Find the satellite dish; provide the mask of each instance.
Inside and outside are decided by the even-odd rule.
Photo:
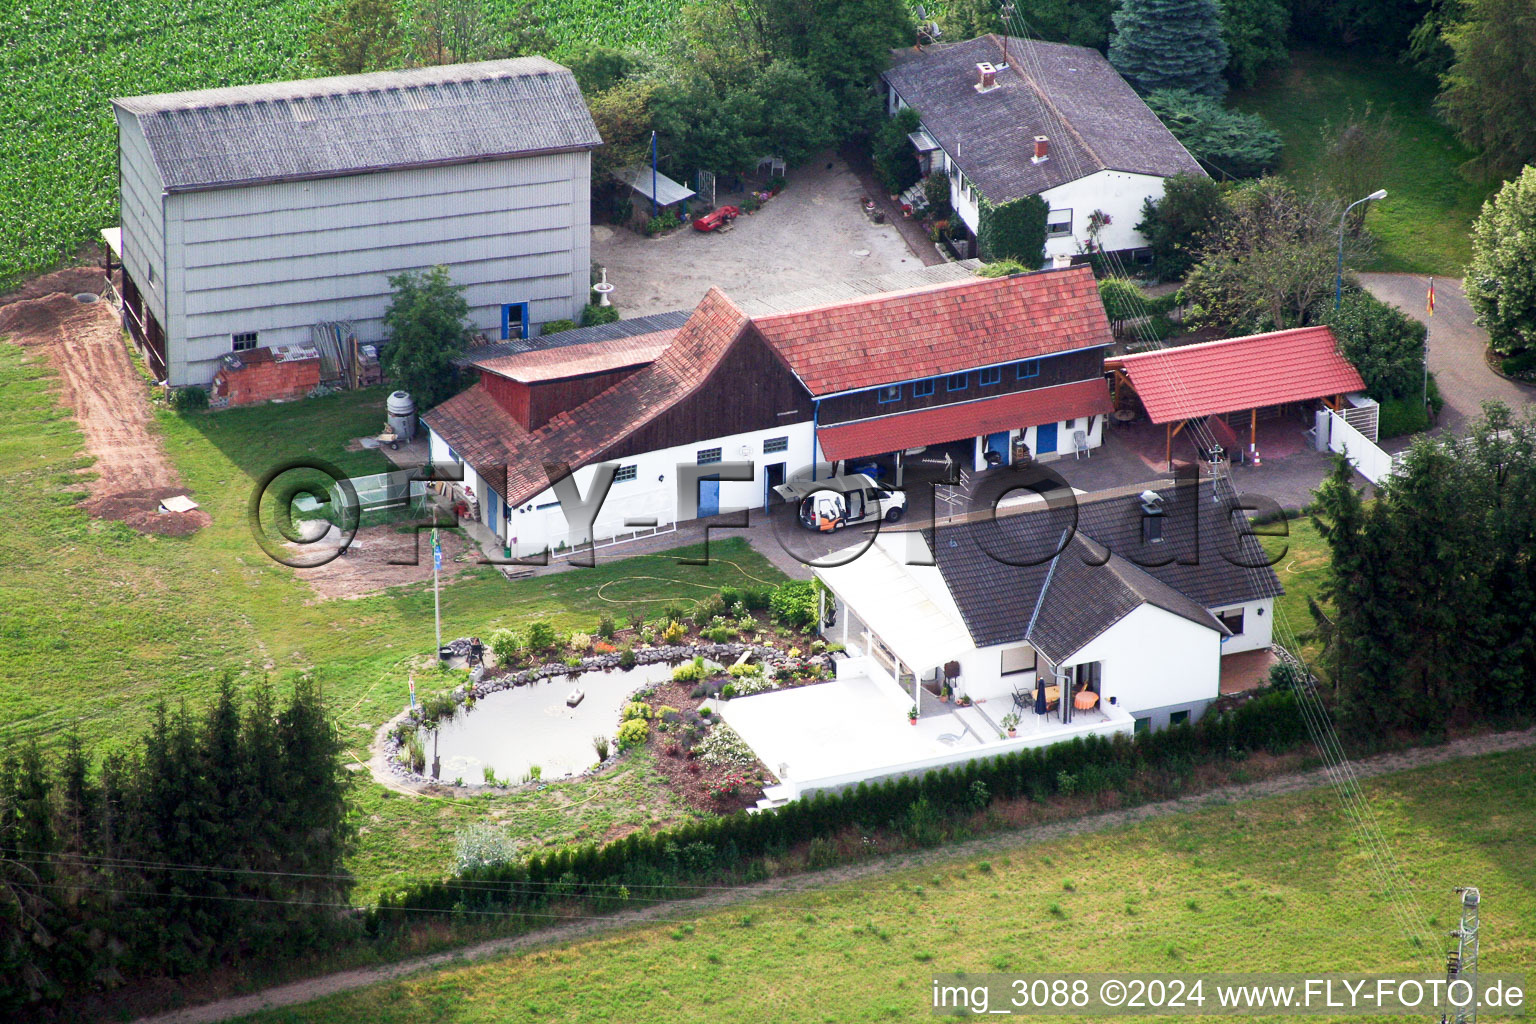
[[[928,32],[931,37],[936,40],[942,37],[942,31],[936,22],[929,22],[928,27]]]
[[[928,17],[927,13],[923,5],[919,4],[916,8],[916,13],[919,20],[926,20]]]

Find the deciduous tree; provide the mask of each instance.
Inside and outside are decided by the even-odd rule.
[[[1443,77],[1439,106],[1466,145],[1481,151],[1488,168],[1508,175],[1536,159],[1536,11],[1528,0],[1466,0],[1462,20],[1444,32],[1455,61]]]
[[[421,272],[406,272],[388,279],[394,295],[383,319],[390,335],[385,355],[387,372],[397,385],[412,394],[419,407],[428,408],[451,396],[457,389],[457,375],[451,360],[462,350],[468,310],[462,287],[453,284],[445,267],[440,265]]]
[[[1464,289],[1477,323],[1489,332],[1492,348],[1505,356],[1536,348],[1536,166],[1528,167],[1486,202],[1472,229],[1472,258],[1464,273]]]
[[[317,25],[310,37],[310,57],[313,64],[324,73],[347,75],[394,68],[402,62],[406,51],[405,36],[396,0],[343,0],[319,14]]]
[[[1184,277],[1203,253],[1205,238],[1215,227],[1225,211],[1220,185],[1204,174],[1182,173],[1165,180],[1162,198],[1156,200],[1148,199],[1144,202],[1141,221],[1135,227],[1147,240],[1152,253],[1154,269],[1161,280],[1175,280]]]
[[[1325,121],[1321,133],[1323,148],[1316,166],[1318,182],[1333,198],[1346,205],[1364,197],[1379,188],[1392,168],[1397,133],[1389,113],[1377,114],[1368,102],[1362,111],[1351,106],[1342,122]],[[1360,204],[1348,216],[1347,230],[1357,236],[1363,229],[1369,204]]]

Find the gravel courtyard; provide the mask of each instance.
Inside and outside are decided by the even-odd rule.
[[[609,224],[593,226],[592,257],[594,267],[604,266],[615,289],[612,298],[625,318],[694,307],[711,285],[718,285],[734,299],[751,299],[801,290],[831,279],[878,275],[923,265],[892,224],[872,224],[859,207],[865,191],[855,173],[835,154],[825,153],[790,173],[787,188],[755,214],[739,216],[729,231],[704,233],[686,227],[656,240]],[[718,204],[739,204],[744,194],[720,194]]]

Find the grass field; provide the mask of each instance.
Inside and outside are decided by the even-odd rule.
[[[307,38],[317,12],[331,6],[330,0],[197,0],[60,0],[50,4],[9,3],[0,10],[0,168],[0,288],[71,258],[83,242],[98,241],[97,229],[117,223],[116,131],[109,100],[114,97],[245,84],[312,76],[306,61]],[[681,0],[536,0],[534,7],[557,42],[594,38],[631,46],[661,43]],[[513,0],[487,0],[486,10],[497,13],[516,7]]]
[[[55,749],[71,730],[95,746],[121,741],[145,726],[156,701],[204,703],[225,670],[249,680],[305,671],[318,678],[355,754],[365,750],[374,729],[405,705],[407,663],[433,648],[431,591],[426,582],[359,600],[319,602],[295,571],[267,560],[248,531],[244,512],[254,477],[279,460],[302,455],[321,457],[356,475],[383,468],[378,453],[344,451],[345,441],[375,428],[384,392],[347,393],[299,403],[185,416],[163,410],[157,418],[167,448],[190,490],[214,522],[190,538],[144,536],[115,523],[95,521],[78,509],[81,434],[50,394],[50,372],[10,343],[0,345],[0,513],[7,524],[0,545],[0,747],[34,738]],[[641,759],[575,795],[562,786],[481,801],[387,798],[371,783],[358,786],[365,841],[357,861],[366,896],[378,880],[405,871],[438,874],[451,856],[451,829],[476,814],[504,819],[537,844],[601,838],[612,830],[674,819],[683,812]],[[593,629],[604,612],[620,617],[636,605],[649,612],[690,591],[784,577],[739,538],[712,543],[709,566],[680,566],[676,559],[697,549],[598,563],[597,567],[509,583],[491,569],[475,569],[442,589],[443,633],[451,638],[543,616],[563,629]],[[418,690],[424,695],[440,684],[418,674]]]
[[[1044,842],[990,856],[777,898],[477,966],[444,970],[252,1018],[306,1024],[402,1024],[425,1020],[463,1024],[578,1021],[863,1022],[924,1019],[931,975],[954,972],[1215,972],[1220,971],[1443,972],[1443,936],[1456,922],[1455,884],[1477,884],[1483,893],[1481,970],[1522,972],[1536,961],[1536,880],[1529,853],[1536,843],[1536,751],[1525,750],[1374,779],[1364,786],[1403,870],[1416,924],[1432,945],[1416,950],[1399,929],[1347,818],[1330,790],[1225,806],[1090,835]]]
[[[1396,63],[1351,55],[1294,51],[1290,68],[1263,87],[1233,95],[1232,102],[1238,108],[1263,115],[1281,132],[1284,142],[1282,173],[1304,181],[1320,155],[1324,122],[1342,123],[1352,106],[1361,113],[1369,102],[1377,114],[1390,112],[1396,133],[1396,150],[1381,186],[1389,191],[1387,199],[1372,204],[1367,225],[1379,242],[1372,264],[1355,269],[1440,274],[1459,278],[1470,255],[1469,229],[1483,202],[1498,184],[1467,180],[1458,169],[1475,155],[1460,145],[1449,128],[1433,114],[1437,85],[1432,77]]]

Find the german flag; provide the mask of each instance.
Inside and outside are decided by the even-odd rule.
[[[1427,299],[1427,312],[1428,316],[1433,317],[1435,310],[1435,303],[1434,282],[1432,276],[1429,280]]]

